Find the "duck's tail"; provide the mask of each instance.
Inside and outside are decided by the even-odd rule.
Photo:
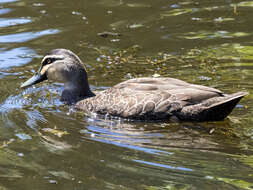
[[[248,95],[248,92],[238,92],[232,94],[226,95],[224,96],[211,98],[199,104],[192,105],[184,107],[177,115],[181,120],[185,120],[204,121],[217,121],[222,120],[228,116],[232,111],[237,104],[244,96]]]

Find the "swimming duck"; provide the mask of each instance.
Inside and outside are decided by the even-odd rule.
[[[139,78],[131,79],[116,85],[106,90],[95,93],[91,91],[88,81],[87,71],[79,57],[70,50],[62,49],[54,49],[42,59],[41,66],[36,74],[21,85],[22,88],[30,86],[48,79],[52,81],[64,83],[64,89],[61,96],[61,100],[69,104],[75,104],[75,107],[89,113],[94,113],[137,120],[168,120],[172,119],[188,121],[213,121],[222,120],[229,115],[241,98],[248,94],[247,92],[239,92],[231,94],[226,94],[217,89],[200,85],[191,84],[178,79],[170,78]]]

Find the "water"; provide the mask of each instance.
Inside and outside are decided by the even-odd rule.
[[[76,0],[75,2],[64,0],[0,0],[0,169],[0,189],[144,189],[148,190],[165,189],[253,189],[253,125],[252,114],[253,58],[252,27],[253,5],[252,1],[232,1],[228,0],[216,1],[197,1],[193,0],[177,1],[100,0],[94,1]],[[53,48],[67,48],[77,53],[87,66],[89,81],[93,90],[105,89],[132,77],[153,76],[174,77],[194,83],[215,87],[228,93],[244,90],[251,94],[244,98],[226,121],[202,123],[169,123],[131,122],[90,117],[67,106],[59,101],[59,95],[62,90],[62,84],[52,84],[48,82],[23,90],[18,87],[38,69],[41,58]],[[108,36],[98,35],[105,32]]]

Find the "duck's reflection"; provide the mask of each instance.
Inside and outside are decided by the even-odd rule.
[[[239,139],[236,135],[231,127],[231,120],[226,120],[221,122],[205,123],[158,123],[128,122],[118,120],[96,119],[89,118],[87,120],[87,127],[79,131],[94,140],[112,144],[119,146],[127,146],[128,148],[139,149],[141,146],[143,151],[153,153],[169,151],[173,149],[196,149],[206,151],[235,151],[235,145],[238,143]]]

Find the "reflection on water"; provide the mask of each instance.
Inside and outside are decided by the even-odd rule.
[[[249,189],[253,188],[252,140],[253,128],[251,95],[243,99],[227,120],[219,122],[199,123],[173,123],[133,122],[117,119],[99,118],[95,116],[88,116],[59,101],[62,85],[48,82],[23,90],[18,87],[37,70],[42,56],[54,48],[68,48],[77,53],[86,64],[92,89],[102,90],[130,78],[144,76],[156,76],[173,77],[199,84],[216,87],[229,93],[244,90],[248,91],[252,94],[252,28],[252,3],[248,1],[231,2],[226,0],[218,1],[187,1],[174,2],[158,0],[159,1],[132,2],[124,0],[75,1],[57,0],[28,1],[22,0],[0,0],[0,7],[0,164],[0,189],[147,189]],[[100,37],[104,34],[118,34]]]
[[[1,70],[6,69],[11,69],[9,68],[20,66],[28,63],[31,62],[32,58],[35,53],[34,50],[23,47],[18,47],[20,48],[17,48],[9,50],[1,50],[1,55],[2,57],[0,59],[0,68]]]
[[[60,31],[53,29],[47,29],[49,30],[45,30],[37,32],[28,32],[12,34],[4,35],[0,36],[0,43],[20,43],[35,39],[41,36],[45,36],[46,35],[58,33]]]
[[[7,3],[16,2],[18,0],[1,0],[0,4]]]
[[[31,22],[31,20],[27,18],[19,18],[17,19],[14,18],[10,19],[0,19],[0,27],[5,27],[14,26],[19,24],[23,24]],[[2,12],[2,14],[8,12],[8,10],[6,10]]]
[[[8,13],[12,10],[10,9],[0,9],[0,15]]]

